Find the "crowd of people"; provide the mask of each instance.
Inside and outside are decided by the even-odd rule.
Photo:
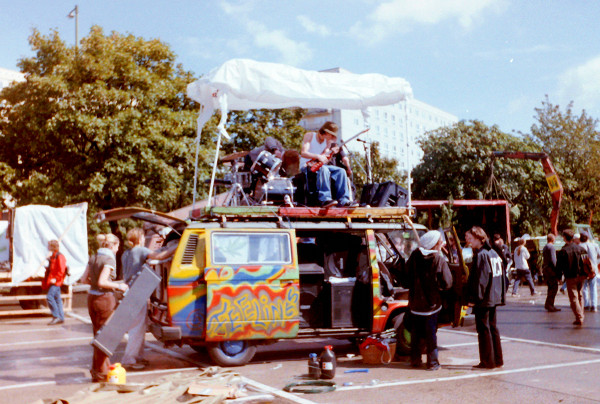
[[[565,229],[562,234],[565,244],[558,252],[555,245],[556,237],[552,232],[546,236],[546,244],[542,251],[542,270],[541,274],[548,287],[544,307],[549,312],[557,312],[562,310],[554,305],[559,290],[568,295],[571,308],[575,316],[574,325],[578,327],[582,325],[586,311],[594,312],[598,311],[597,275],[600,263],[600,247],[590,239],[590,235],[586,232],[577,233],[571,229]],[[515,239],[516,248],[513,254],[516,276],[511,296],[518,296],[518,290],[522,277],[527,282],[532,295],[537,294],[528,262],[530,255],[524,243],[530,237],[526,235],[520,238]],[[510,259],[510,251],[504,250],[505,256]],[[562,287],[558,288],[562,281]]]

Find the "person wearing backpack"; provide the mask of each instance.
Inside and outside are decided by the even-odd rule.
[[[577,327],[582,326],[584,318],[583,285],[586,278],[583,261],[584,257],[587,253],[585,249],[579,245],[574,240],[574,231],[570,229],[566,229],[562,233],[566,244],[562,249],[557,252],[557,267],[558,271],[564,274],[568,294],[571,308],[575,316],[575,321],[572,323]]]
[[[52,240],[48,242],[48,248],[49,252],[47,257],[48,263],[42,285],[42,289],[47,292],[47,302],[53,318],[47,325],[54,325],[64,323],[64,314],[63,305],[61,297],[61,290],[67,271],[66,259],[64,255],[59,252],[59,244],[58,240]]]
[[[597,283],[598,263],[598,259],[600,255],[600,250],[598,246],[595,242],[589,240],[589,234],[583,231],[580,235],[581,242],[580,246],[586,250],[591,268],[592,277],[588,277],[584,282],[583,290],[584,304],[584,309],[594,312],[597,310],[598,302]]]

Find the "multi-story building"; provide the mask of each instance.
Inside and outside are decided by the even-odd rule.
[[[17,71],[6,69],[0,67],[0,90],[8,86],[15,81],[24,81],[25,79],[24,74]]]
[[[371,130],[359,138],[367,143],[378,142],[381,156],[395,159],[399,162],[398,170],[404,170],[411,169],[419,163],[423,154],[416,141],[426,132],[444,126],[452,125],[458,121],[457,117],[430,105],[412,98],[408,101],[386,106],[368,108],[369,115],[368,124]],[[342,139],[348,139],[365,128],[365,122],[361,111],[355,110],[323,109],[310,109],[299,124],[308,130],[317,130],[325,121],[333,121],[339,126]],[[363,153],[365,143],[353,141],[347,144],[349,150]],[[324,71],[335,73],[344,72],[344,69],[336,68]]]

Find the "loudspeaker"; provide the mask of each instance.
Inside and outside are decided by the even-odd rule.
[[[371,205],[376,193],[379,186],[379,183],[373,183],[371,184],[367,184],[363,185],[360,202],[361,206],[370,205]]]
[[[408,200],[408,191],[399,185],[391,181],[380,184],[370,204],[373,207],[384,207],[407,206]]]

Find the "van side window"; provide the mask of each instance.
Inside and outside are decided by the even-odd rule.
[[[211,254],[213,264],[289,264],[292,262],[290,246],[290,238],[288,233],[277,233],[259,232],[253,233],[229,232],[216,232],[212,234],[212,247]]]

